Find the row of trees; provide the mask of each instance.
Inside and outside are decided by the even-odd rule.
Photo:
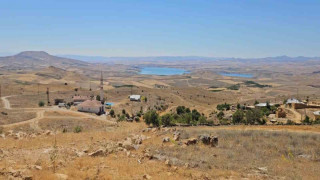
[[[161,125],[166,126],[170,126],[174,125],[178,123],[191,125],[204,124],[209,123],[204,115],[200,113],[195,109],[191,111],[190,109],[183,106],[178,106],[176,109],[176,113],[168,113],[162,116],[159,115],[155,110],[151,110],[145,113],[143,118],[146,124],[154,126],[159,126]]]

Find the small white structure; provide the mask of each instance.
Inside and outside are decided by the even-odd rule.
[[[267,103],[258,103],[260,104],[256,104],[255,107],[261,107],[259,108],[263,107],[267,107]],[[270,106],[274,106],[274,104],[270,103],[269,104]]]
[[[130,100],[131,101],[141,101],[141,95],[131,95],[129,96]]]
[[[87,100],[82,103],[78,105],[78,111],[82,112],[86,112],[93,113],[100,115],[105,113],[104,109],[104,105],[99,101],[95,100]]]
[[[64,107],[66,107],[66,104],[64,103],[59,103],[58,106],[59,108]]]
[[[294,98],[291,98],[287,100],[286,104],[302,104],[304,103]]]

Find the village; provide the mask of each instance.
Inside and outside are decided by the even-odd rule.
[[[207,118],[202,112],[202,121],[191,123],[184,120],[176,121],[170,117],[171,122],[164,125],[212,125],[229,125],[233,124],[268,125],[283,125],[320,124],[320,101],[316,99],[316,101],[310,100],[308,96],[307,99],[301,100],[294,98],[289,98],[278,103],[262,102],[256,101],[251,105],[248,103],[238,104],[218,104],[215,111],[211,112]],[[124,109],[121,110],[122,114],[115,114],[113,107],[115,103],[106,101],[105,92],[103,88],[104,84],[103,76],[101,71],[99,90],[99,95],[94,95],[94,91],[90,96],[88,95],[75,94],[72,98],[72,102],[65,102],[64,99],[54,99],[54,104],[60,108],[65,108],[75,110],[81,112],[95,114],[99,116],[105,116],[106,119],[114,119],[114,121],[121,121],[125,120],[131,122],[134,120],[138,121],[142,120],[144,112],[141,110],[136,114],[133,113],[131,108],[131,115],[127,113]],[[141,99],[146,102],[146,97],[135,94],[128,94],[128,101],[141,103]],[[163,115],[166,111],[168,107],[164,109],[150,108],[149,106],[148,111],[152,110],[156,110],[157,113]],[[188,107],[185,111],[192,112]],[[173,109],[171,109],[171,116],[173,117]],[[50,101],[48,96],[48,105],[50,105]],[[178,106],[177,109],[182,107],[185,108],[185,106]],[[193,111],[198,112],[195,108]]]

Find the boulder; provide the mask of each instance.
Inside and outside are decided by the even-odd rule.
[[[175,141],[179,141],[180,139],[180,137],[181,133],[177,131],[173,133],[175,134],[174,135],[173,140]]]
[[[196,144],[198,141],[196,138],[190,138],[192,139],[188,139],[184,142],[185,146],[186,144],[187,146]]]
[[[163,140],[163,142],[169,142],[170,140],[170,138],[168,137],[164,137]]]
[[[104,156],[105,154],[105,152],[101,149],[98,150],[89,154],[88,155],[92,157],[100,156]]]
[[[203,143],[204,144],[209,145],[210,143],[211,137],[209,135],[205,134],[203,135],[201,135],[198,137],[199,141]]]
[[[144,176],[143,174],[143,179],[151,179],[152,177],[150,175],[146,174]]]
[[[211,147],[217,147],[218,145],[218,137],[216,136],[212,136],[210,142]]]

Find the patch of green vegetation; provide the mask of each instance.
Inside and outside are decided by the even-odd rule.
[[[117,88],[130,87],[128,88],[135,87],[137,86],[133,85],[113,85],[113,87]]]
[[[209,90],[212,92],[220,92],[224,90],[221,89],[218,89],[214,90]]]
[[[32,83],[24,81],[16,80],[15,79],[15,83],[23,85],[31,85]]]
[[[217,105],[217,109],[220,111],[226,110],[230,110],[230,106],[232,105],[225,103],[223,104],[219,104]]]
[[[259,88],[272,87],[271,85],[263,85],[253,81],[245,81],[244,84],[249,87],[258,87]]]
[[[73,132],[75,133],[79,133],[82,132],[83,128],[81,126],[77,126],[75,127]]]
[[[240,84],[237,84],[227,87],[227,89],[232,90],[239,90],[240,88]]]
[[[208,88],[220,88],[216,86],[215,86],[211,86]]]
[[[196,125],[203,124],[212,124],[212,122],[207,121],[206,116],[205,118],[204,114],[200,114],[196,109],[193,109],[192,111],[184,106],[178,106],[175,113],[168,113],[162,116],[158,116],[160,115],[156,112],[157,111],[151,110],[145,113],[143,118],[145,122],[147,125],[151,125],[156,127],[161,125],[166,126],[172,126],[178,124]]]

